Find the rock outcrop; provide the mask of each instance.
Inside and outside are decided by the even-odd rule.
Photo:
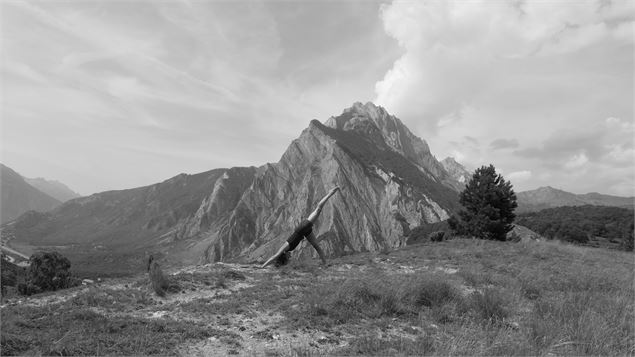
[[[463,166],[459,163],[452,157],[448,157],[441,161],[441,163],[444,168],[455,181],[459,183],[459,187],[457,187],[459,192],[463,190],[469,181],[472,177],[472,173],[471,173]]]

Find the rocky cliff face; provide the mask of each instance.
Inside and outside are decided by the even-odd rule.
[[[462,191],[473,175],[463,166],[459,163],[452,157],[448,157],[441,161],[441,164],[448,173],[454,180],[460,184],[459,191]]]
[[[353,131],[366,135],[379,145],[386,145],[412,162],[425,174],[431,179],[456,190],[457,186],[456,180],[450,176],[442,164],[431,154],[428,144],[422,139],[416,136],[397,118],[389,113],[382,107],[376,106],[372,103],[363,104],[358,102],[343,112],[340,116],[328,118],[325,125],[338,130]],[[378,131],[371,127],[377,127]]]
[[[357,103],[339,116],[331,118],[324,124],[314,120],[291,144],[278,162],[255,168],[220,169],[196,175],[180,175],[159,184],[131,190],[109,192],[72,200],[34,224],[23,226],[34,241],[80,242],[128,244],[143,249],[161,249],[178,253],[182,261],[213,261],[237,259],[255,260],[273,253],[302,219],[307,217],[322,197],[337,184],[342,190],[328,201],[313,231],[328,255],[395,248],[405,245],[410,230],[421,225],[447,219],[458,206],[456,187],[460,185],[431,154],[427,144],[408,130],[398,119],[370,103],[364,105]],[[303,242],[293,254],[314,254],[314,250]]]
[[[337,255],[353,252],[387,249],[403,246],[411,229],[420,225],[447,219],[457,206],[456,191],[452,188],[457,185],[431,154],[426,143],[412,134],[398,119],[388,114],[384,109],[369,103],[365,105],[356,104],[337,117],[330,118],[325,125],[315,121],[291,144],[278,163],[266,165],[258,169],[253,182],[244,193],[228,221],[209,234],[209,245],[204,256],[208,262],[239,256],[254,259],[270,254],[282,244],[297,223],[314,209],[317,203],[333,186],[338,185],[343,189],[326,205],[314,230],[326,254]],[[313,254],[313,249],[302,243],[297,254]]]

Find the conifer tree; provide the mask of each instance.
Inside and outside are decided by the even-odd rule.
[[[488,165],[476,170],[463,192],[461,192],[459,201],[464,208],[458,212],[458,217],[452,216],[448,222],[451,228],[458,234],[473,236],[477,238],[506,241],[506,235],[511,229],[515,216],[514,211],[517,206],[516,197],[510,182],[505,180],[502,175],[497,174],[493,165]]]

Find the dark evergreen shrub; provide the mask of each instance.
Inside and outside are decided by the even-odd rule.
[[[68,287],[70,280],[70,270],[71,264],[68,259],[57,252],[40,252],[33,254],[30,258],[30,265],[27,274],[27,290],[52,291]],[[35,288],[28,288],[30,284]]]
[[[508,232],[512,230],[515,216],[514,211],[517,206],[516,197],[510,182],[505,180],[501,175],[496,173],[494,165],[484,166],[476,170],[463,192],[461,192],[459,201],[463,207],[456,216],[451,217],[448,222],[450,226],[457,234],[472,236],[482,239],[497,240],[505,241]]]

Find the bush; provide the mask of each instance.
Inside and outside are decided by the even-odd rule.
[[[39,252],[34,254],[30,258],[30,265],[27,274],[28,281],[26,291],[31,293],[43,291],[52,291],[68,287],[71,280],[70,270],[71,264],[69,260],[56,252]]]
[[[443,231],[437,231],[429,234],[429,240],[433,242],[440,242],[444,240],[445,236],[445,232]]]
[[[457,234],[473,236],[481,239],[498,240],[502,241],[506,240],[506,234],[513,229],[512,223],[515,217],[514,211],[517,206],[516,197],[510,182],[504,180],[502,176],[496,173],[494,166],[490,165],[489,167],[483,166],[475,171],[472,178],[460,196],[460,202],[464,209],[458,212],[458,219],[455,215],[448,220],[450,226]]]

